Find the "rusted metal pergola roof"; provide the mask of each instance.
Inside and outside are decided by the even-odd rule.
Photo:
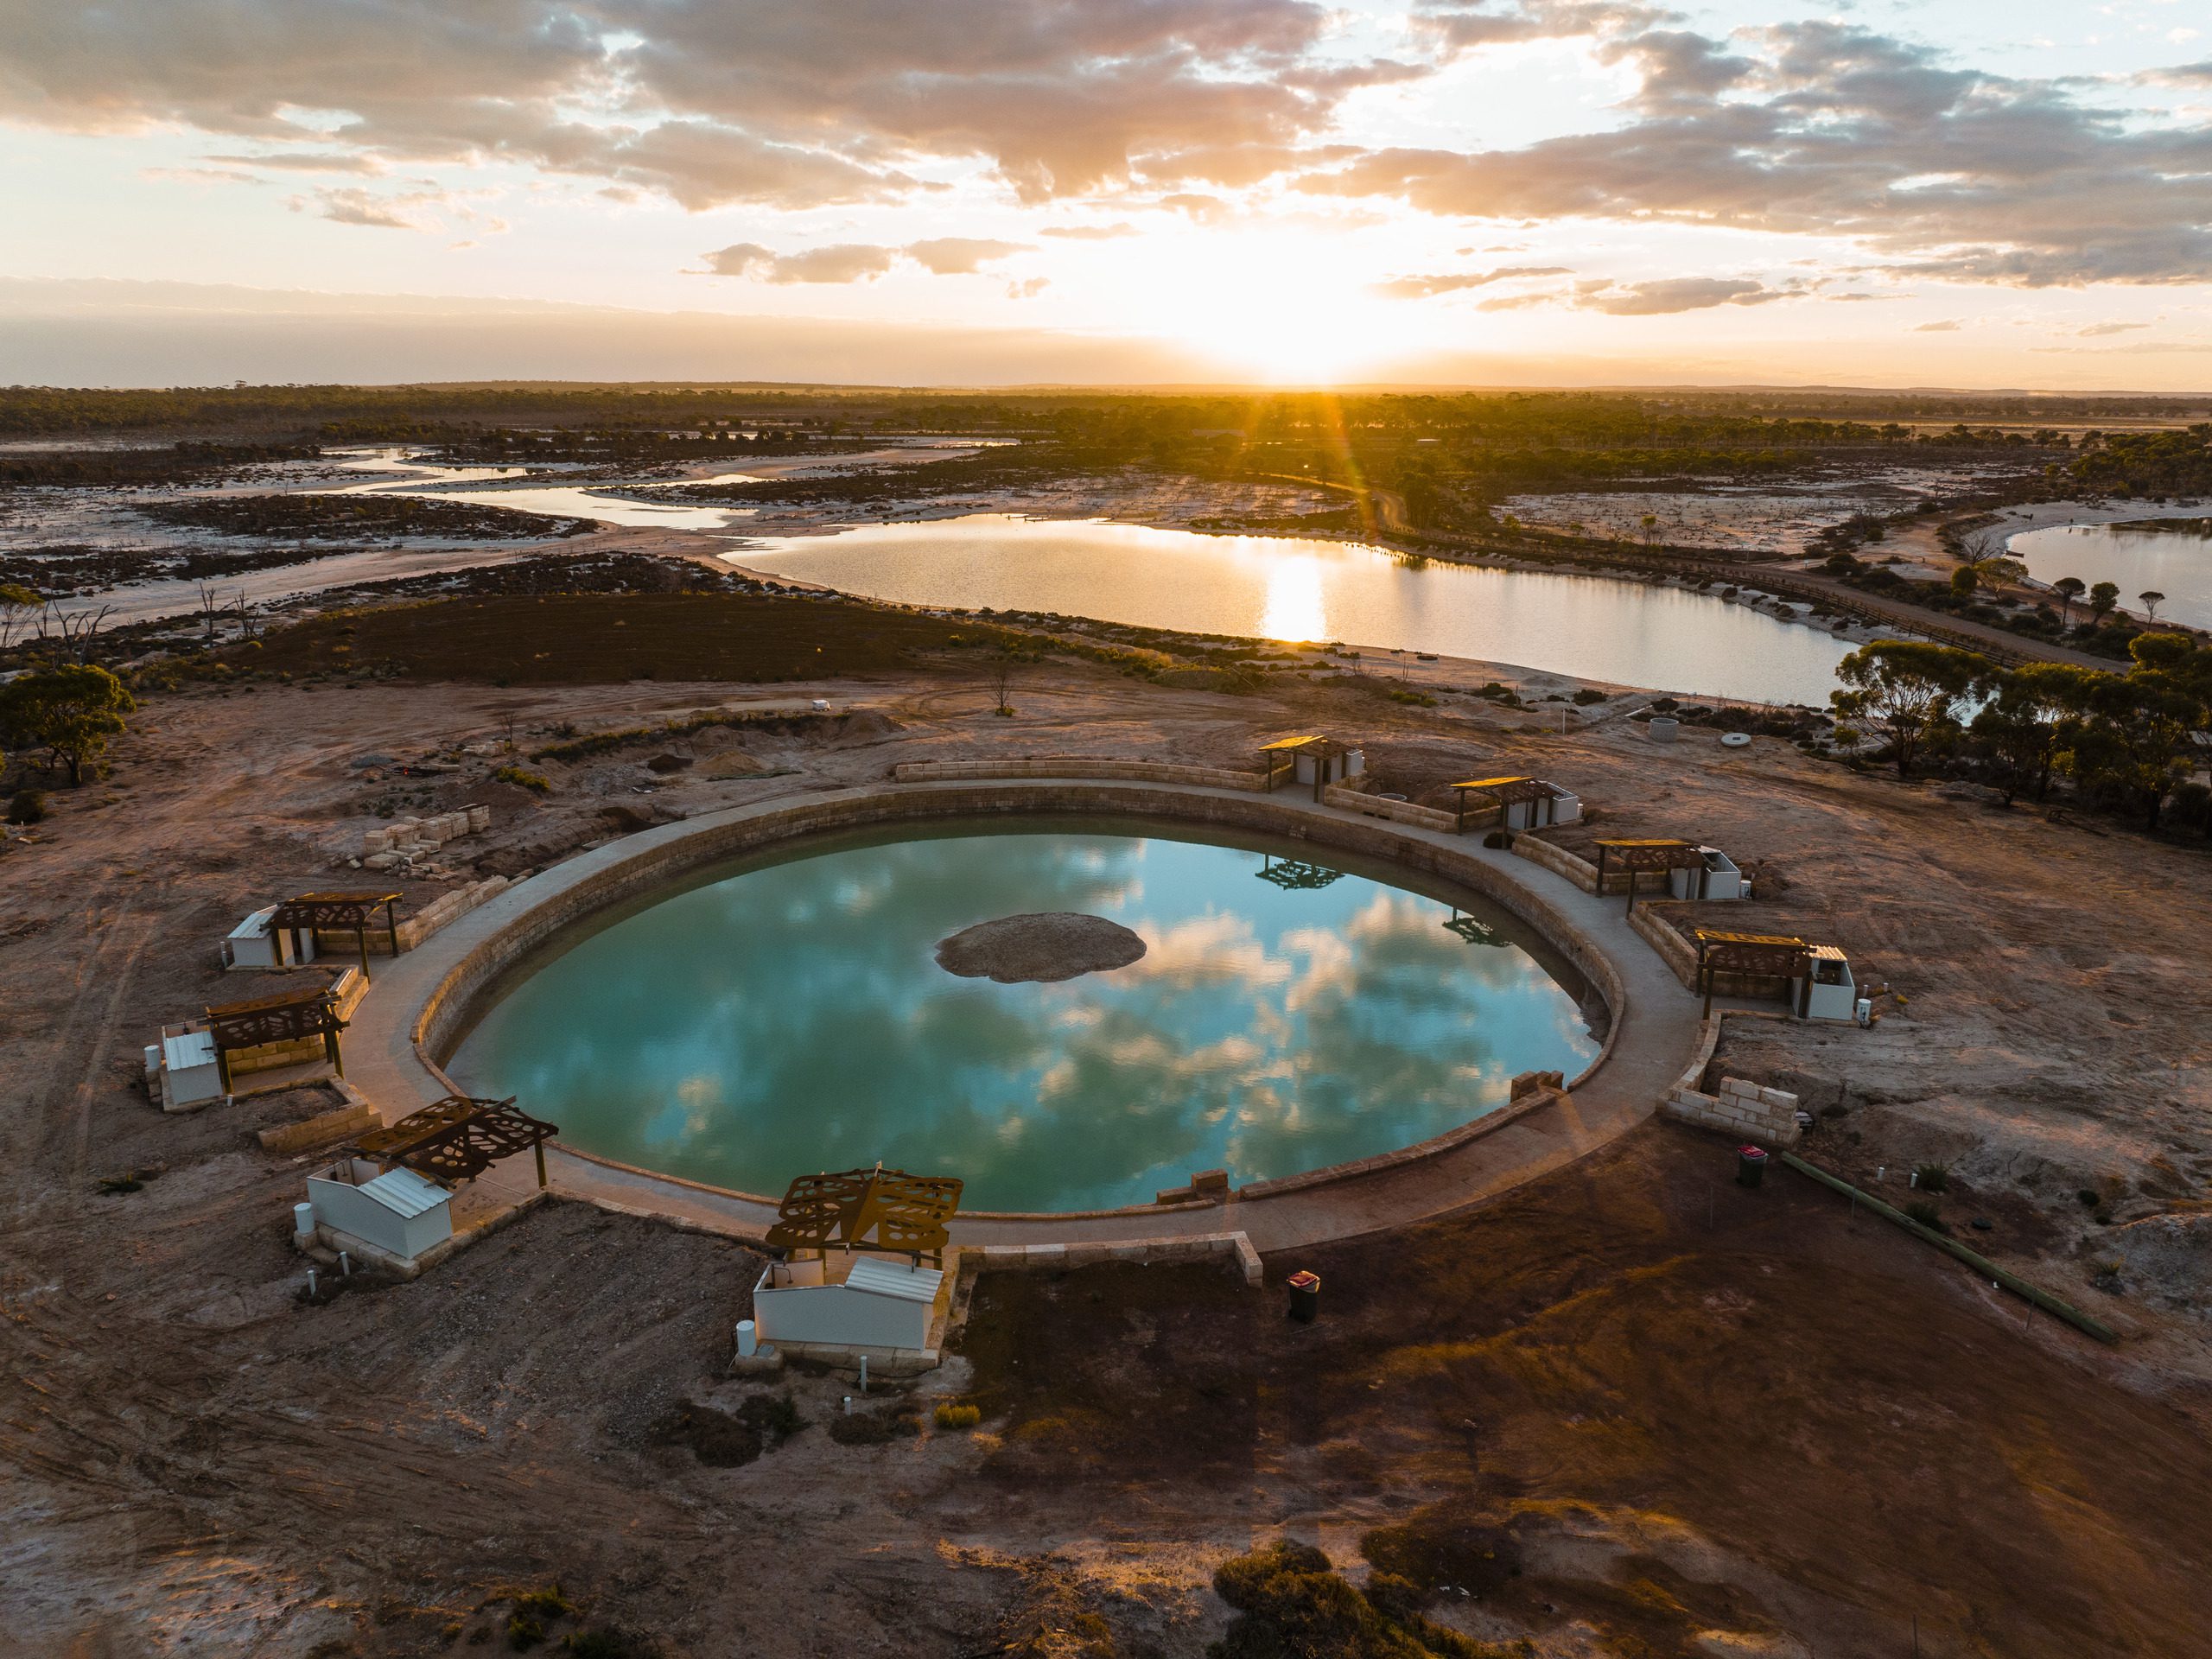
[[[1455,783],[1451,787],[1460,791],[1478,791],[1490,795],[1503,806],[1541,799],[1563,797],[1570,792],[1553,784],[1527,776],[1507,776]]]
[[[1676,838],[1631,839],[1597,839],[1601,875],[1609,864],[1614,869],[1636,872],[1700,868],[1704,863],[1703,849],[1693,843]]]
[[[537,1151],[540,1185],[545,1184],[542,1144],[559,1133],[556,1126],[533,1117],[516,1108],[513,1097],[494,1100],[451,1095],[354,1142],[354,1154],[391,1166],[402,1166],[446,1184],[477,1178],[493,1163],[524,1151]]]
[[[1794,978],[1810,949],[1802,939],[1791,936],[1769,936],[1698,929],[1694,933],[1700,969],[1709,973],[1729,973]]]
[[[878,1166],[874,1168],[798,1177],[791,1183],[766,1240],[771,1248],[786,1250],[830,1248],[928,1256],[938,1266],[949,1241],[948,1222],[957,1211],[963,1183],[957,1178],[916,1176]]]
[[[344,1029],[346,1022],[335,1007],[335,993],[326,985],[290,990],[219,1005],[207,1005],[204,1011],[219,1052],[321,1036]]]
[[[366,932],[376,911],[381,906],[391,954],[396,958],[399,952],[395,905],[404,895],[399,892],[327,891],[302,893],[276,906],[270,924],[272,930],[354,931],[365,982],[369,977]]]

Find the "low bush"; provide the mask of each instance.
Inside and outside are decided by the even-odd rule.
[[[981,1408],[972,1404],[957,1404],[948,1402],[938,1404],[933,1414],[933,1421],[938,1428],[949,1431],[974,1429],[980,1422],[982,1418]]]
[[[1215,1592],[1236,1611],[1224,1638],[1208,1647],[1209,1659],[1500,1659],[1506,1650],[1473,1640],[1423,1618],[1418,1608],[1426,1597],[1413,1582],[1385,1572],[1365,1595],[1335,1572],[1327,1556],[1316,1548],[1281,1539],[1267,1547],[1224,1562],[1214,1575]]]
[[[41,791],[26,788],[18,791],[10,800],[7,815],[9,823],[25,825],[41,823],[47,816],[45,794]]]
[[[543,774],[509,764],[496,769],[492,775],[494,781],[512,784],[541,794],[549,793],[551,787],[550,781]]]
[[[1915,1170],[1915,1184],[1918,1190],[1940,1194],[1948,1191],[1948,1165],[1928,1163],[1917,1166]]]
[[[1916,1200],[1905,1205],[1904,1212],[1909,1218],[1923,1226],[1939,1232],[1946,1230],[1940,1218],[1940,1207],[1936,1202],[1929,1200]]]

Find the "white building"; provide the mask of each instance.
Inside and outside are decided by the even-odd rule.
[[[1800,1019],[1851,1022],[1857,1019],[1858,992],[1846,952],[1833,945],[1808,946],[1806,955],[1811,973],[1793,980],[1790,986],[1791,1006]]]
[[[919,1353],[931,1349],[930,1338],[946,1279],[943,1271],[903,1258],[832,1252],[823,1258],[771,1263],[753,1288],[753,1316],[760,1340],[780,1349],[817,1347],[890,1356],[896,1351]]]
[[[374,1161],[348,1156],[307,1181],[315,1229],[334,1249],[353,1251],[372,1260],[378,1252],[404,1265],[452,1236],[451,1192],[412,1170],[399,1166],[381,1171]]]
[[[187,1026],[162,1028],[159,1043],[143,1048],[148,1091],[165,1112],[192,1110],[226,1096],[213,1033],[202,1028]]]
[[[1699,847],[1703,861],[1701,868],[1678,868],[1669,872],[1669,888],[1674,898],[1680,899],[1737,899],[1747,897],[1749,884],[1738,866],[1724,853],[1712,847]]]
[[[250,914],[223,941],[222,954],[226,971],[284,969],[313,962],[316,955],[313,931],[298,928],[277,929],[272,925],[277,906],[270,906]]]

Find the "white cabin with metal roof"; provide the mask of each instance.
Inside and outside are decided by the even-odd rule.
[[[936,1306],[945,1283],[945,1273],[906,1258],[834,1252],[821,1259],[772,1262],[754,1286],[753,1316],[760,1340],[780,1347],[802,1344],[842,1350],[927,1350]]]
[[[308,1197],[318,1231],[328,1231],[334,1248],[347,1249],[352,1240],[406,1263],[452,1236],[451,1191],[404,1166],[382,1169],[372,1160],[347,1157],[308,1181]]]

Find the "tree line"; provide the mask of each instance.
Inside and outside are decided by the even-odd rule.
[[[1879,640],[1848,655],[1838,667],[1845,688],[1831,695],[1840,735],[1855,738],[1860,726],[1877,736],[1901,779],[1918,771],[1980,781],[1999,791],[2008,804],[2022,797],[2044,801],[2063,784],[2080,804],[2157,829],[2168,820],[2212,835],[2212,789],[2193,777],[2212,755],[2212,650],[2176,632],[2143,632],[2130,642],[2131,666],[2123,673],[2046,662],[2008,668],[1971,651],[1922,642]]]

